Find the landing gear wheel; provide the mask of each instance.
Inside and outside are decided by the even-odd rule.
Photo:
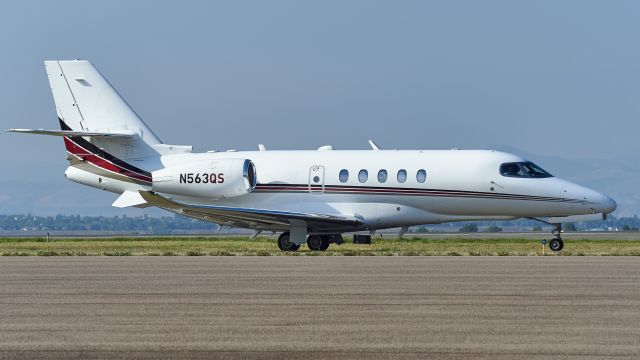
[[[281,251],[296,251],[299,249],[299,245],[290,242],[290,233],[288,232],[283,232],[278,238],[277,242],[278,246]]]
[[[322,251],[326,251],[328,248],[330,244],[330,236],[322,236],[323,241],[322,245],[320,249]]]
[[[552,251],[557,252],[563,249],[564,245],[562,240],[561,237],[562,230],[562,226],[563,225],[561,223],[553,224],[554,225],[554,229],[552,232],[555,238],[549,241],[549,247]]]
[[[562,250],[564,245],[562,239],[558,238],[555,238],[549,241],[549,247],[551,250],[556,252]]]
[[[327,249],[329,245],[328,237],[324,236],[314,235],[312,235],[307,238],[307,244],[308,248],[312,251],[323,251]]]

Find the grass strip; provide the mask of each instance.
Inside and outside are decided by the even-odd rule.
[[[371,245],[359,245],[347,243],[340,245],[332,244],[327,252],[311,252],[303,245],[298,252],[281,252],[277,247],[275,237],[261,237],[251,240],[246,237],[213,236],[209,237],[176,237],[166,236],[162,237],[73,238],[52,239],[48,243],[45,238],[0,238],[0,255],[5,256],[542,256],[542,246],[537,240],[516,238],[462,238],[428,239],[415,237],[375,239]],[[600,239],[596,240],[587,238],[576,240],[565,240],[565,249],[554,255],[547,247],[546,254],[553,256],[640,256],[640,241],[633,240]]]

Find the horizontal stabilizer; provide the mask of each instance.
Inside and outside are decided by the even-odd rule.
[[[125,191],[115,200],[112,206],[120,208],[131,207],[133,206],[142,208],[146,207],[151,206],[140,194],[139,192],[135,191]]]
[[[76,136],[99,137],[132,137],[140,134],[136,132],[131,130],[125,130],[113,132],[95,132],[83,131],[61,130],[30,129],[9,129],[5,132],[14,132],[19,133],[34,134],[54,136]]]

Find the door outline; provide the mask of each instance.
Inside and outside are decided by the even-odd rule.
[[[321,165],[315,165],[310,167],[309,171],[308,182],[308,189],[311,194],[321,194],[324,192],[325,184],[325,167]],[[318,177],[318,182],[314,181],[316,176]]]

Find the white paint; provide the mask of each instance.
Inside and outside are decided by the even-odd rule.
[[[613,200],[600,193],[555,177],[543,178],[519,178],[502,176],[499,170],[502,163],[526,161],[512,154],[489,150],[382,150],[370,139],[371,151],[335,150],[329,145],[313,150],[291,151],[269,151],[261,144],[258,151],[239,151],[192,153],[189,146],[164,145],[89,62],[51,62],[46,65],[59,115],[75,131],[96,131],[96,137],[86,137],[115,156],[153,175],[152,194],[148,186],[134,183],[76,159],[66,172],[68,178],[85,185],[120,193],[137,192],[151,204],[175,212],[225,225],[276,231],[291,230],[291,241],[297,244],[302,243],[307,233],[330,233],[367,230],[373,233],[378,229],[398,227],[406,228],[413,225],[467,220],[512,219],[524,217],[569,219],[612,212],[617,205]],[[179,183],[181,173],[224,173],[224,183]],[[245,165],[247,160],[255,165],[258,186],[253,191]],[[108,139],[98,135],[135,132],[138,136],[126,140],[120,138]],[[130,194],[116,201],[114,205],[139,204],[139,198]],[[365,182],[359,182],[358,173],[366,169],[369,177]],[[427,171],[426,181],[420,182],[416,176],[419,170]],[[338,178],[342,169],[349,171],[349,178],[343,182]],[[402,170],[407,172],[406,182],[398,181],[397,173]],[[386,170],[386,182],[379,181],[378,175],[381,170]],[[67,77],[83,80],[67,83]],[[114,177],[103,181],[105,175]]]

